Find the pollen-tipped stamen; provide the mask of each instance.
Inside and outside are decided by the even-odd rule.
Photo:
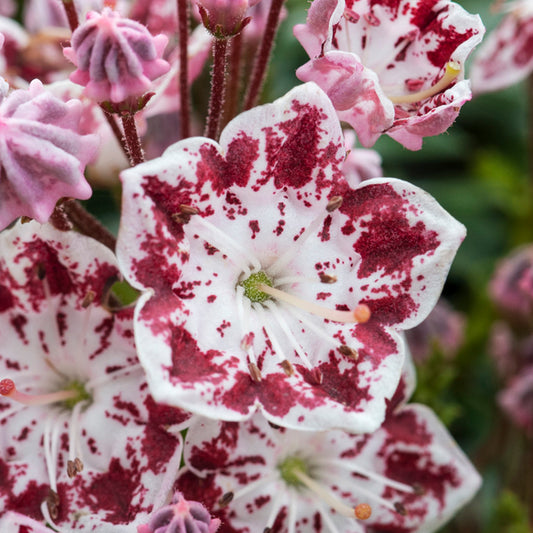
[[[0,381],[0,395],[7,397],[15,401],[28,406],[35,405],[44,405],[76,399],[80,393],[76,390],[64,390],[46,394],[36,395],[31,395],[23,393],[17,390],[14,382],[10,379],[7,378]]]
[[[319,483],[297,468],[292,473],[302,484],[338,513],[350,518],[367,519],[370,515],[368,511],[371,510],[370,505],[366,504],[360,504],[354,508],[347,505],[342,502],[335,496],[328,491]]]
[[[304,310],[310,313],[335,322],[346,323],[366,323],[370,318],[370,310],[366,304],[361,304],[351,311],[343,311],[326,308],[312,302],[306,301],[294,295],[289,294],[274,287],[270,287],[264,283],[257,283],[257,289],[262,292],[274,298]]]
[[[392,96],[387,97],[395,104],[409,104],[416,103],[433,96],[446,89],[454,82],[461,72],[461,66],[456,61],[449,61],[446,65],[445,72],[442,78],[432,86],[427,89],[406,95]]]

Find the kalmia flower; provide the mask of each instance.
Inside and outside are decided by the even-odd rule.
[[[90,198],[92,191],[83,174],[85,166],[94,157],[98,144],[98,137],[92,134],[80,135],[79,128],[81,104],[78,100],[62,101],[46,91],[38,80],[34,80],[27,90],[17,90],[7,95],[5,85],[0,95],[0,229],[5,227],[17,217],[23,215],[34,218],[40,222],[46,222],[60,197]]]
[[[533,364],[524,368],[522,372],[516,375],[498,395],[498,402],[507,415],[511,418],[516,425],[521,428],[528,434],[530,438],[533,438]]]
[[[473,90],[475,94],[499,90],[510,86],[526,78],[533,70],[533,52],[531,48],[531,40],[533,36],[533,2],[529,0],[514,0],[507,3],[505,7],[506,15],[497,27],[484,41],[474,59],[470,74]]]
[[[74,63],[77,68],[70,76],[71,81],[85,86],[86,95],[99,102],[110,102],[117,104],[132,100],[134,101],[148,91],[152,85],[152,81],[169,70],[169,63],[161,57],[169,39],[161,33],[155,37],[141,24],[123,16],[107,7],[99,13],[93,11],[88,13],[86,22],[80,25],[72,35],[71,46],[64,49],[65,56]]]
[[[423,137],[435,135],[445,132],[455,119],[462,105],[471,98],[469,83],[463,79],[464,64],[473,47],[480,42],[484,29],[479,16],[470,15],[459,5],[446,0],[314,0],[309,10],[307,24],[295,26],[294,33],[312,60],[297,70],[297,76],[304,81],[315,81],[325,90],[335,106],[340,119],[349,123],[355,129],[362,146],[371,147],[384,132],[411,150],[421,149]]]
[[[181,459],[181,439],[179,432],[189,415],[174,408],[156,404],[148,393],[145,378],[137,359],[133,339],[131,309],[113,312],[105,305],[109,288],[120,277],[114,255],[100,243],[73,232],[63,232],[31,222],[2,232],[0,239],[0,516],[11,511],[22,514],[35,521],[55,525],[63,533],[82,531],[131,532],[132,526],[146,520],[151,510],[165,502]]]
[[[175,483],[189,498],[201,498],[222,521],[228,531],[236,533],[274,532],[311,533],[431,532],[436,530],[473,496],[480,484],[480,477],[432,412],[421,405],[409,405],[390,414],[382,427],[372,434],[356,436],[336,430],[302,435],[299,431],[273,427],[257,415],[242,423],[211,421],[197,419],[189,429],[184,448],[185,467]]]
[[[138,526],[137,533],[213,533],[217,531],[220,524],[220,520],[212,517],[205,507],[199,502],[186,500],[181,493],[177,490],[169,504],[156,511],[152,516],[148,524]]]
[[[358,189],[351,189],[340,172],[345,154],[339,122],[327,96],[313,83],[295,89],[273,104],[256,108],[237,117],[223,131],[219,144],[207,138],[191,138],[171,146],[161,157],[123,172],[123,211],[117,249],[123,272],[135,287],[145,291],[137,304],[135,331],[138,351],[155,399],[211,417],[232,420],[247,419],[259,407],[272,423],[303,429],[346,428],[357,433],[375,430],[383,420],[386,400],[395,392],[405,352],[398,331],[415,325],[429,313],[437,298],[453,256],[464,235],[464,228],[442,209],[433,198],[412,185],[393,179],[366,180]]]

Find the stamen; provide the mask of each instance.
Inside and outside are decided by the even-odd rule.
[[[320,273],[319,276],[321,283],[330,284],[336,283],[337,281],[337,277],[333,275],[329,275],[324,273]]]
[[[293,365],[287,360],[280,362],[281,366],[287,376],[290,377],[294,375],[295,371]]]
[[[257,283],[258,290],[267,294],[277,299],[295,306],[308,312],[329,320],[342,323],[363,323],[368,321],[370,317],[370,310],[366,304],[361,304],[351,311],[343,311],[326,308],[312,302],[308,302],[295,296],[263,283]]]
[[[453,81],[457,78],[461,71],[461,66],[456,61],[449,61],[446,65],[444,76],[434,85],[427,89],[411,94],[396,96],[387,96],[394,104],[409,104],[416,103],[435,95],[449,87]]]
[[[295,338],[281,313],[275,303],[271,301],[265,302],[265,306],[269,308],[271,312],[273,317],[277,322],[280,327],[287,337],[292,347],[296,352],[305,365],[308,369],[312,369],[313,367],[308,358],[305,352],[302,347]]]
[[[302,470],[295,469],[292,473],[302,484],[319,497],[333,509],[344,516],[351,518],[358,518],[357,513],[358,505],[355,509],[345,504],[325,489],[322,485],[311,478],[301,471]],[[370,507],[367,503],[368,507]]]
[[[363,504],[358,504],[355,508],[355,515],[358,519],[362,520],[366,520],[371,517],[372,510],[370,505],[365,503],[361,503]]]
[[[211,238],[207,239],[202,235],[199,236],[210,244],[214,244],[216,248],[220,249],[238,265],[242,271],[249,274],[250,270],[248,264],[252,266],[253,270],[258,271],[261,269],[261,265],[257,258],[242,246],[239,243],[217,227],[206,220],[200,215],[193,220],[196,224],[201,226],[209,231],[210,235],[220,238],[212,240]],[[239,254],[246,262],[235,261],[234,254],[228,254],[228,247],[231,248]],[[198,233],[198,228],[196,227],[191,231]]]
[[[351,359],[356,360],[357,360],[359,356],[358,351],[346,345],[341,345],[338,349],[341,354],[351,358]]]
[[[249,363],[248,365],[248,369],[251,377],[253,381],[257,383],[261,382],[262,378],[261,372],[257,365],[254,363]]]
[[[86,294],[81,304],[82,308],[86,309],[94,300],[96,296],[95,292],[91,290],[89,290]]]
[[[219,505],[225,506],[230,502],[225,503],[225,498],[228,494],[232,494],[232,497],[230,501],[235,501],[246,495],[251,492],[265,485],[272,483],[278,476],[276,472],[273,472],[265,477],[261,477],[255,481],[245,486],[240,490],[236,492],[226,493],[219,501]]]
[[[232,501],[234,497],[234,493],[230,491],[230,492],[225,493],[218,501],[219,508],[220,507],[226,507]]]
[[[255,353],[253,347],[253,334],[249,330],[248,318],[250,315],[251,305],[251,301],[244,297],[244,289],[241,285],[237,285],[236,289],[237,297],[236,296],[237,311],[239,318],[239,323],[241,327],[242,338],[241,343],[241,348],[248,353],[249,363],[256,363]],[[244,308],[246,304],[246,311]]]
[[[329,201],[326,207],[326,212],[330,213],[336,210],[342,205],[343,201],[343,197],[341,196],[333,196]]]
[[[7,397],[13,400],[28,406],[35,405],[44,405],[73,399],[78,397],[79,393],[77,390],[64,390],[46,394],[36,395],[31,395],[19,392],[16,388],[14,382],[10,379],[7,378],[0,381],[0,395]]]

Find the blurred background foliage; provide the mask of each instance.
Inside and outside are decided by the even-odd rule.
[[[433,408],[483,475],[484,483],[479,495],[441,532],[449,533],[533,533],[533,443],[503,415],[495,401],[502,384],[487,350],[489,328],[499,315],[488,297],[487,286],[497,263],[517,245],[533,242],[533,154],[528,155],[533,145],[532,109],[533,83],[527,81],[506,90],[477,97],[463,107],[458,119],[445,135],[425,139],[422,151],[410,152],[384,135],[374,147],[382,156],[385,175],[408,180],[429,192],[454,216],[466,226],[468,234],[453,264],[444,292],[446,297],[466,318],[466,334],[458,354],[452,359],[443,356],[437,348],[424,364],[418,365],[418,384],[414,399]],[[286,17],[281,26],[262,100],[269,103],[300,83],[295,76],[294,70],[308,60],[307,56],[292,34],[292,26],[305,21],[308,3],[303,0],[288,0]],[[118,225],[120,191],[97,190],[87,206],[116,233]],[[502,17],[490,12],[490,0],[463,0],[458,2],[472,13],[479,13],[489,32]],[[209,83],[209,67],[194,85],[194,105],[201,110],[206,106]],[[117,291],[132,297],[127,288],[122,286]]]

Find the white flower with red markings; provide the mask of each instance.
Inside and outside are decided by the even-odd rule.
[[[471,51],[481,40],[484,30],[480,17],[469,14],[460,6],[448,0],[315,0],[309,10],[307,23],[295,26],[294,33],[312,60],[297,70],[297,76],[304,81],[315,81],[327,92],[337,111],[340,120],[348,122],[355,130],[362,145],[367,147],[372,146],[382,133],[386,133],[409,149],[421,149],[423,137],[440,134],[448,129],[457,116],[462,105],[471,98],[469,82],[464,79],[464,64]]]
[[[238,420],[248,418],[259,407],[270,421],[284,426],[311,429],[341,427],[356,432],[374,431],[383,420],[386,400],[394,393],[399,380],[404,351],[398,331],[418,324],[429,312],[436,301],[452,259],[464,235],[464,228],[423,191],[403,181],[382,178],[365,181],[358,189],[351,189],[340,172],[345,156],[342,133],[329,99],[315,84],[305,84],[271,105],[258,107],[237,117],[224,130],[219,144],[203,137],[185,140],[170,147],[162,157],[123,172],[124,208],[117,249],[123,272],[135,286],[145,292],[136,306],[135,331],[140,360],[145,367],[152,393],[160,401],[215,418]]]
[[[146,382],[136,356],[133,339],[131,310],[112,312],[100,304],[119,274],[114,255],[100,243],[72,232],[65,233],[28,222],[0,235],[0,456],[0,516],[12,510],[38,522],[56,524],[62,532],[103,530],[111,532],[132,531],[128,524],[145,520],[153,507],[162,505],[166,498],[181,457],[181,439],[178,432],[167,431],[163,426],[175,425],[178,430],[189,415],[179,410],[156,404],[148,393]]]
[[[184,447],[185,468],[180,474],[176,483],[187,498],[201,498],[233,533],[245,533],[259,531],[283,533],[305,533],[434,532],[474,495],[480,484],[480,477],[432,412],[421,405],[410,405],[390,414],[382,427],[372,434],[356,436],[338,430],[305,434],[294,430],[272,427],[262,417],[256,416],[242,423],[196,420],[189,430]]]

